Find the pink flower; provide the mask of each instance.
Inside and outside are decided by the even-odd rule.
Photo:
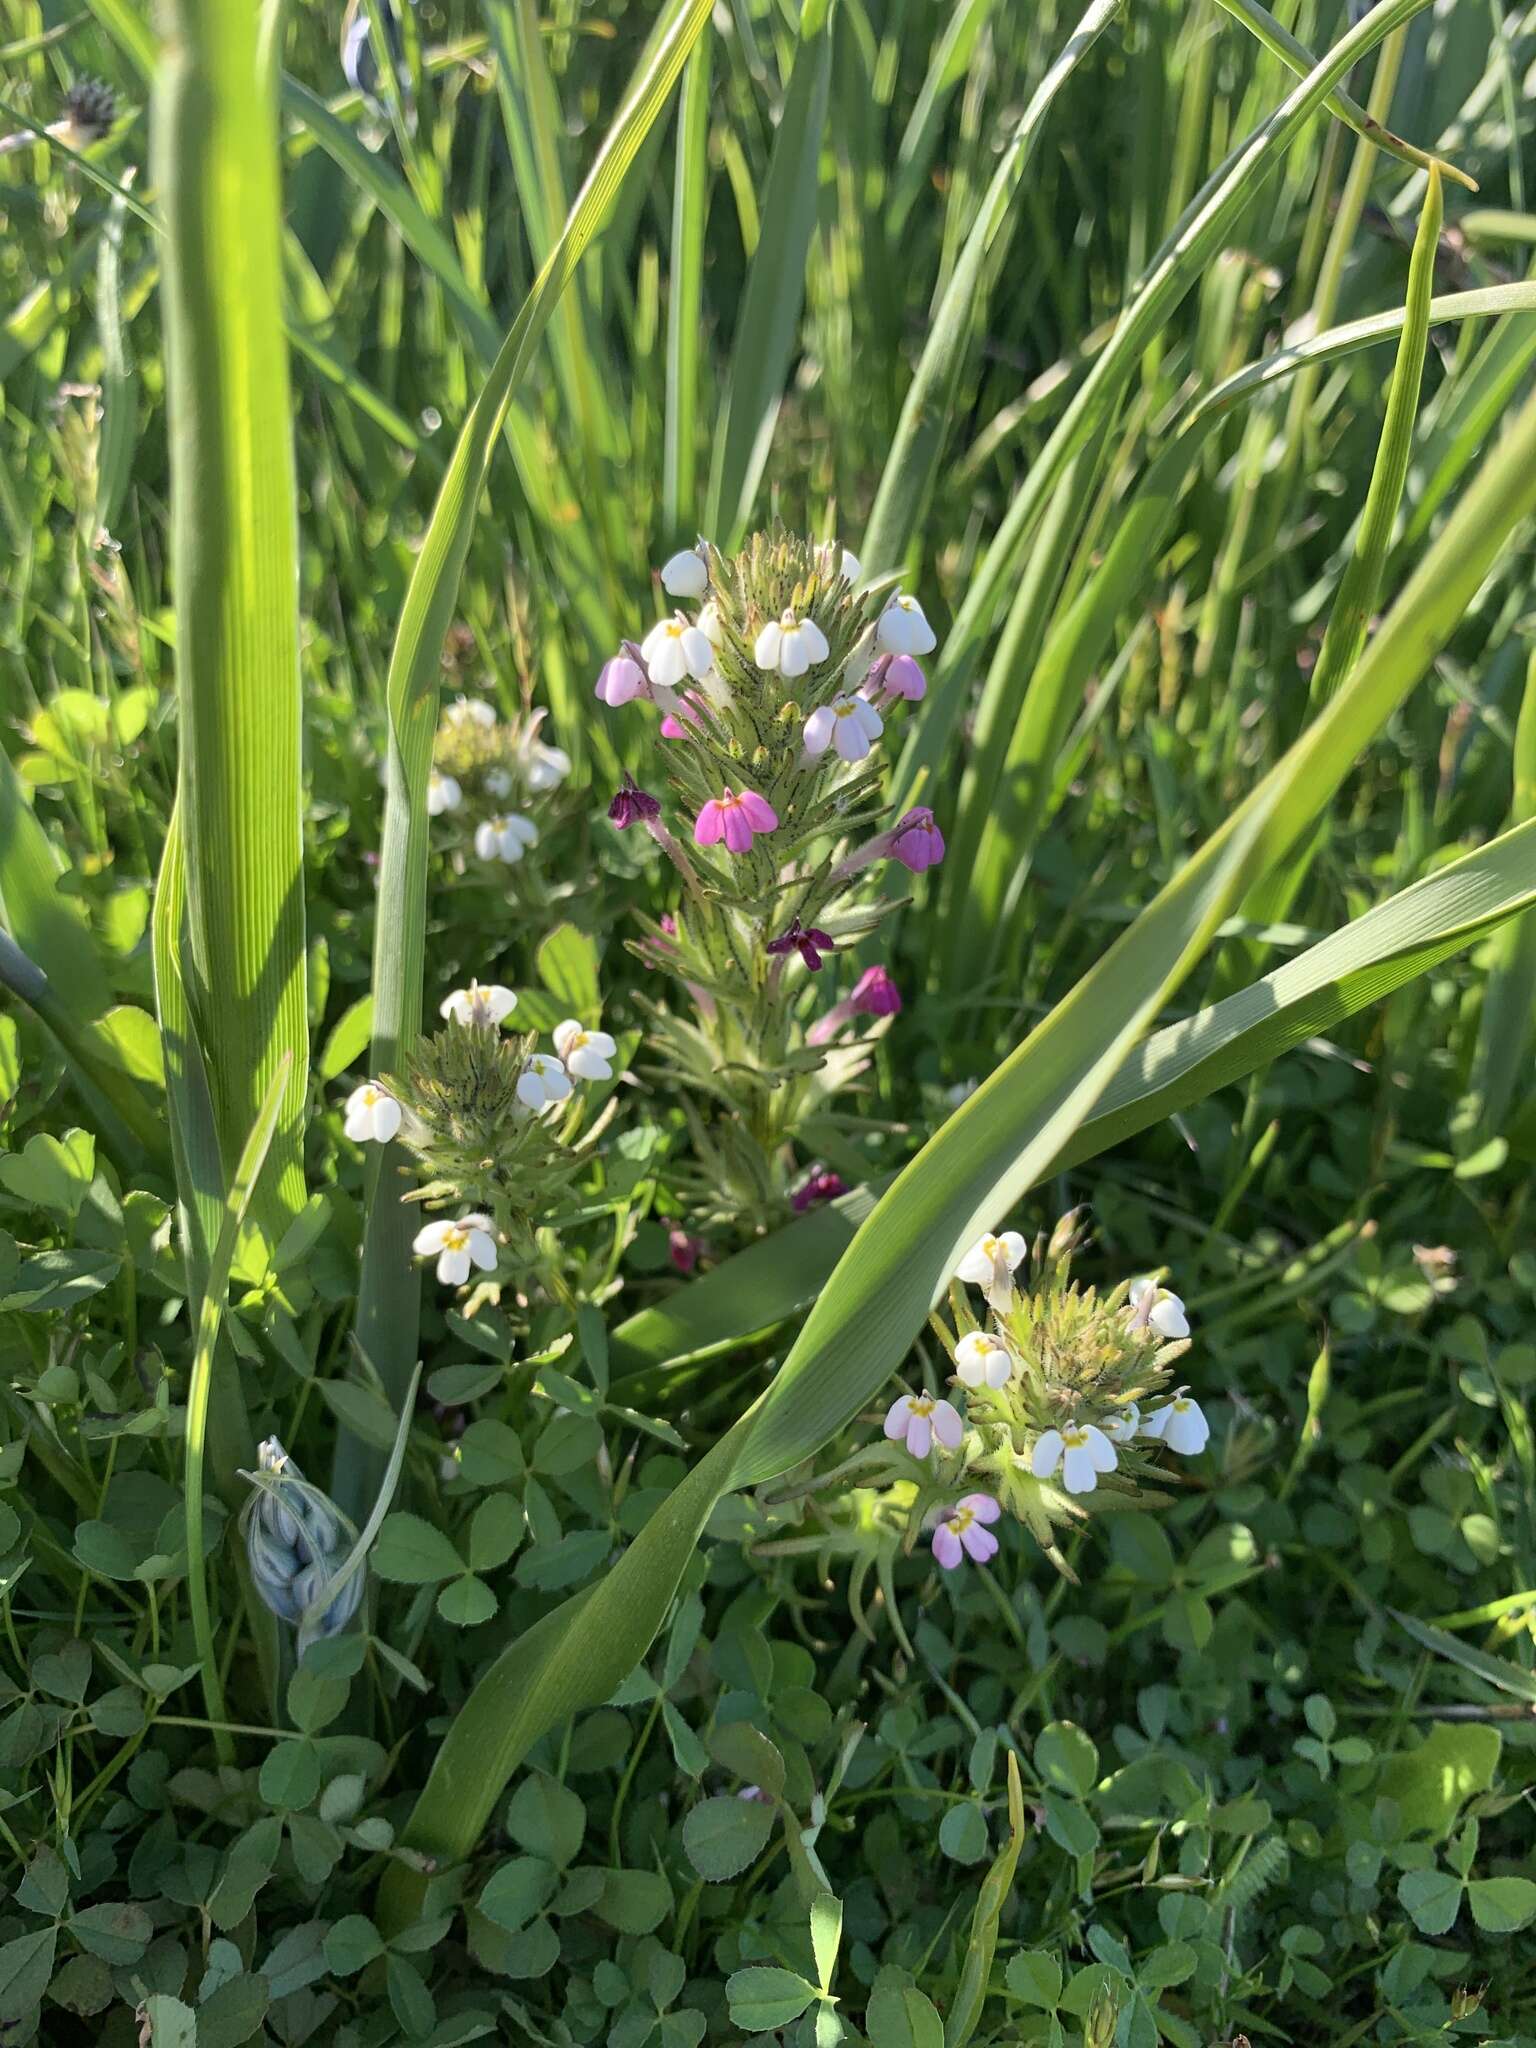
[[[866,970],[854,987],[849,999],[856,1013],[878,1017],[898,1014],[903,1006],[899,990],[884,967],[876,964]]]
[[[919,664],[909,655],[882,654],[873,662],[861,688],[861,693],[873,701],[884,695],[889,698],[917,702],[922,700],[926,693],[926,678]]]
[[[622,706],[645,694],[648,688],[646,676],[640,664],[626,652],[622,652],[603,664],[596,685],[595,693],[600,701],[612,709]]]
[[[812,1173],[791,1196],[791,1207],[797,1213],[802,1213],[811,1207],[830,1200],[846,1192],[846,1186],[839,1175],[830,1170],[821,1169]]]
[[[660,734],[669,739],[679,739],[685,737],[686,725],[702,725],[701,714],[694,704],[681,694],[673,698],[675,712],[670,710],[660,723]]]
[[[964,1426],[958,1411],[947,1401],[925,1393],[902,1395],[893,1403],[884,1420],[884,1435],[892,1441],[903,1440],[909,1453],[918,1458],[926,1458],[935,1440],[946,1449],[957,1449],[963,1438]]]
[[[720,798],[707,801],[701,809],[694,828],[694,840],[701,846],[714,845],[722,840],[731,853],[742,853],[751,849],[754,834],[774,831],[780,823],[777,815],[762,797],[747,789],[735,794],[728,786]]]
[[[995,1523],[1001,1516],[1001,1506],[992,1496],[982,1493],[973,1493],[961,1498],[935,1526],[932,1537],[933,1554],[942,1569],[953,1570],[966,1554],[979,1563],[987,1562],[998,1552],[998,1540],[985,1525]]]
[[[709,1249],[706,1240],[690,1235],[680,1228],[674,1228],[669,1232],[668,1245],[669,1258],[677,1271],[686,1275],[693,1271],[699,1259]]]
[[[920,873],[943,860],[946,844],[934,820],[932,811],[926,807],[917,807],[908,811],[894,828],[889,847],[890,856],[913,873]]]

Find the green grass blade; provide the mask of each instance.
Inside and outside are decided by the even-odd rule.
[[[1152,260],[1124,308],[1109,344],[1099,353],[1025,479],[972,578],[938,664],[939,689],[953,691],[970,672],[980,642],[1016,578],[1023,553],[1070,460],[1113,411],[1147,347],[1229,237],[1241,216],[1282,162],[1292,141],[1323,107],[1340,79],[1383,37],[1422,10],[1428,0],[1382,0],[1339,41],[1275,111],[1231,155],[1197,195]]]
[[[1472,191],[1479,190],[1476,180],[1456,166],[1396,136],[1341,89],[1331,93],[1326,102],[1329,111],[1360,138],[1386,154],[1417,169],[1435,171]],[[1275,56],[1298,76],[1304,77],[1316,67],[1317,59],[1284,25],[1254,0],[1217,0],[1217,4],[1237,19]]]
[[[393,648],[387,684],[389,731],[373,981],[373,1071],[398,1070],[420,1031],[423,999],[428,831],[426,795],[437,716],[441,653],[454,613],[480,499],[507,412],[582,255],[606,220],[641,145],[664,106],[709,15],[710,0],[681,0],[629,92],[571,210],[566,226],[503,344],[458,437],[412,572]],[[416,1360],[420,1289],[410,1252],[410,1215],[393,1193],[401,1162],[394,1146],[373,1166],[357,1317],[358,1338],[397,1407]],[[339,1500],[349,1511],[376,1491],[376,1455],[347,1437],[336,1481]]]
[[[708,209],[709,175],[708,154],[711,45],[707,38],[699,44],[685,71],[677,123],[667,319],[666,395],[663,434],[663,529],[668,542],[688,542],[697,516],[697,453],[704,234]]]
[[[886,231],[893,242],[899,240],[914,205],[931,173],[931,167],[939,144],[944,112],[949,100],[970,65],[977,41],[996,0],[962,0],[955,6],[934,49],[927,72],[898,146],[886,210]]]
[[[263,51],[260,12],[247,0],[210,9],[193,0],[175,0],[156,88],[156,164],[166,229],[163,287],[180,717],[179,801],[188,953],[181,975],[203,1061],[221,1153],[230,1170],[279,1067],[289,1076],[271,1163],[252,1218],[270,1244],[305,1203],[302,1151],[308,1048],[303,872],[297,531],[291,400],[282,316],[281,200],[275,75]]]
[[[1476,1122],[1484,1138],[1495,1137],[1506,1122],[1518,1087],[1529,1072],[1529,1055],[1536,1012],[1536,917],[1525,916],[1499,933],[1493,949],[1470,1088]],[[1536,818],[1536,654],[1527,663],[1523,697],[1514,740],[1511,821],[1520,826]]]
[[[900,1364],[970,1241],[999,1222],[1064,1153],[1149,1024],[1247,890],[1307,831],[1442,646],[1515,529],[1536,509],[1536,399],[1530,400],[1466,494],[1340,693],[1149,907],[899,1175],[845,1252],[770,1388],[664,1502],[629,1550],[600,1582],[509,1646],[480,1681],[446,1737],[403,1837],[411,1846],[457,1861],[474,1845],[508,1777],[533,1740],[581,1706],[605,1699],[655,1636],[719,1491],[755,1486],[811,1456],[877,1394]],[[398,1866],[385,1881],[386,1916],[407,1908],[414,1882]]]
[[[955,411],[956,394],[965,364],[986,321],[990,295],[985,280],[1006,254],[1012,226],[1014,201],[1055,97],[1123,6],[1125,0],[1094,0],[1037,88],[1012,133],[944,292],[907,394],[859,553],[868,574],[899,569],[929,501]]]
[[[278,1124],[290,1059],[285,1053],[273,1077],[239,1158],[225,1202],[198,1314],[196,1340],[189,1383],[185,1442],[184,1493],[188,1599],[205,1700],[220,1763],[233,1763],[233,1743],[222,1725],[226,1717],[209,1605],[203,1536],[205,1455],[218,1340],[238,1238]],[[226,1359],[226,1380],[239,1366]],[[234,1479],[233,1469],[220,1475],[226,1486]]]
[[[735,547],[749,517],[766,462],[793,353],[804,295],[807,260],[816,221],[822,139],[826,116],[832,56],[831,0],[804,0],[793,69],[776,135],[761,207],[762,227],[739,310],[727,393],[715,444],[705,526],[720,547]]]

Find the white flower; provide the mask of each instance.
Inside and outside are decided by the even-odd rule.
[[[1041,1435],[1034,1448],[1031,1468],[1035,1477],[1046,1480],[1061,1468],[1064,1487],[1070,1493],[1087,1493],[1095,1490],[1099,1475],[1116,1469],[1117,1455],[1113,1445],[1103,1431],[1090,1424],[1079,1425],[1074,1419],[1061,1430],[1048,1430]]]
[[[444,723],[452,727],[472,723],[488,729],[496,724],[495,708],[483,700],[473,699],[460,695],[447,708],[444,714]]]
[[[562,749],[539,739],[535,734],[530,734],[521,751],[523,773],[530,792],[541,793],[555,787],[570,775],[572,764],[569,755]]]
[[[441,774],[435,769],[429,773],[426,803],[428,814],[434,817],[457,809],[462,801],[462,787],[452,775]]]
[[[1179,1455],[1193,1456],[1204,1450],[1209,1440],[1210,1427],[1198,1403],[1181,1390],[1170,1403],[1152,1412],[1141,1424],[1141,1434],[1160,1442]]]
[[[978,1079],[972,1078],[953,1083],[945,1091],[945,1100],[953,1107],[958,1108],[975,1093],[980,1084]]]
[[[702,606],[697,616],[696,624],[699,630],[705,634],[714,648],[718,650],[724,641],[724,629],[717,604],[712,598]]]
[[[529,1110],[540,1112],[555,1106],[569,1097],[572,1092],[571,1082],[561,1061],[553,1056],[535,1053],[530,1055],[517,1084],[517,1098]]]
[[[553,1039],[556,1049],[568,1073],[582,1079],[594,1081],[611,1079],[613,1070],[609,1062],[616,1051],[616,1042],[612,1036],[601,1030],[587,1030],[576,1019],[567,1019],[554,1028]]]
[[[924,1394],[902,1394],[890,1407],[884,1421],[884,1435],[891,1440],[903,1440],[910,1454],[918,1458],[926,1457],[934,1441],[949,1449],[957,1448],[963,1439],[963,1423],[958,1411],[947,1401]]]
[[[1182,1299],[1150,1278],[1142,1278],[1133,1283],[1129,1296],[1133,1311],[1133,1327],[1149,1327],[1166,1341],[1174,1341],[1190,1337],[1190,1327]]]
[[[415,1254],[426,1256],[437,1255],[437,1278],[445,1285],[460,1286],[469,1278],[472,1265],[491,1272],[497,1263],[497,1250],[488,1215],[470,1212],[456,1221],[440,1220],[431,1222],[416,1234],[412,1244]]]
[[[860,696],[838,695],[830,704],[820,707],[804,722],[803,741],[806,753],[813,757],[821,755],[831,745],[842,760],[853,761],[866,758],[883,731],[883,721],[868,700]]]
[[[493,768],[484,776],[484,785],[487,793],[499,800],[511,795],[514,785],[514,778],[506,768]]]
[[[1005,1232],[1000,1235],[986,1234],[965,1255],[957,1267],[955,1277],[963,1282],[981,1287],[992,1305],[1000,1309],[1012,1301],[1013,1290],[1012,1275],[1025,1258],[1026,1246],[1023,1237],[1016,1232]]]
[[[662,567],[659,573],[663,588],[669,595],[684,599],[695,599],[703,596],[708,586],[708,566],[701,546],[674,554]]]
[[[346,1136],[356,1142],[389,1142],[401,1127],[402,1113],[398,1102],[371,1080],[355,1089],[346,1100],[344,1130]]]
[[[1140,1412],[1138,1404],[1133,1401],[1114,1411],[1104,1419],[1102,1427],[1104,1433],[1113,1443],[1120,1444],[1134,1440],[1140,1426]]]
[[[680,613],[654,626],[640,645],[652,685],[675,689],[690,677],[700,681],[710,673],[714,659],[714,651],[708,636]]]
[[[977,1390],[984,1386],[995,1391],[1006,1386],[1012,1374],[1013,1362],[1010,1352],[986,1331],[977,1330],[969,1333],[958,1342],[955,1355],[957,1375],[966,1386]]]
[[[761,629],[754,644],[754,660],[760,669],[779,672],[788,679],[797,678],[829,657],[829,645],[819,626],[810,618],[801,619],[792,611],[786,610],[777,621],[771,621]]]
[[[538,841],[538,831],[530,820],[518,814],[510,813],[491,817],[480,824],[475,831],[475,851],[482,860],[498,860],[507,864],[514,864],[522,860],[527,849]]]
[[[937,644],[936,637],[917,599],[904,593],[897,593],[890,601],[878,620],[877,637],[881,650],[895,654],[920,655],[932,651]]]
[[[502,1022],[516,1008],[517,998],[514,992],[500,985],[482,985],[472,979],[468,988],[454,991],[441,1003],[439,1015],[466,1027],[475,1026],[490,1028]]]

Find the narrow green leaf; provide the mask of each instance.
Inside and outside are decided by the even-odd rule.
[[[764,469],[793,352],[804,296],[807,259],[816,222],[822,136],[825,124],[832,58],[831,0],[802,0],[798,46],[762,197],[762,228],[740,305],[728,387],[714,453],[705,530],[723,548],[734,547],[746,526]]]

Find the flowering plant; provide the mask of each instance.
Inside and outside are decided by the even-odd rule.
[[[541,708],[515,720],[502,720],[487,699],[460,694],[448,705],[439,723],[427,793],[429,815],[460,819],[469,829],[458,836],[455,849],[461,862],[470,848],[478,862],[514,867],[539,843],[539,828],[527,810],[559,787],[571,771],[570,756],[540,736],[545,713]]]
[[[952,1364],[952,1400],[927,1388],[901,1391],[883,1414],[883,1443],[863,1446],[831,1471],[770,1497],[771,1506],[827,1494],[817,1532],[775,1546],[853,1555],[910,1551],[924,1531],[942,1569],[989,1561],[1000,1547],[995,1527],[1006,1514],[1026,1528],[1065,1578],[1077,1578],[1057,1539],[1096,1513],[1160,1505],[1156,1487],[1174,1479],[1158,1452],[1193,1455],[1206,1448],[1210,1429],[1198,1404],[1176,1380],[1175,1368],[1190,1346],[1190,1325],[1181,1299],[1152,1276],[1100,1290],[1071,1281],[1071,1262],[1082,1241],[1081,1212],[1071,1212],[1030,1249],[1017,1231],[985,1235],[961,1258],[951,1292],[951,1320],[935,1315],[932,1326]],[[979,1289],[986,1305],[978,1319],[966,1289]],[[852,1513],[845,1503],[850,1488],[860,1504]]]
[[[897,901],[870,886],[885,865],[920,872],[942,857],[943,839],[926,809],[889,818],[879,746],[891,716],[927,688],[917,658],[937,640],[916,599],[864,581],[861,566],[846,550],[778,532],[757,535],[732,558],[703,542],[666,563],[660,581],[671,597],[702,601],[695,616],[678,609],[604,665],[596,695],[611,709],[644,700],[659,712],[669,806],[627,776],[608,812],[619,831],[639,824],[658,844],[680,878],[677,906],[633,944],[641,959],[687,991],[687,1013],[646,1003],[666,1075],[685,1092],[703,1173],[696,1194],[714,1221],[769,1220],[794,1202],[797,1136],[840,1131],[827,1106],[865,1067],[870,1039],[902,1005],[895,983],[880,964],[856,976],[850,992],[817,1015],[816,981],[831,957],[869,935]]]

